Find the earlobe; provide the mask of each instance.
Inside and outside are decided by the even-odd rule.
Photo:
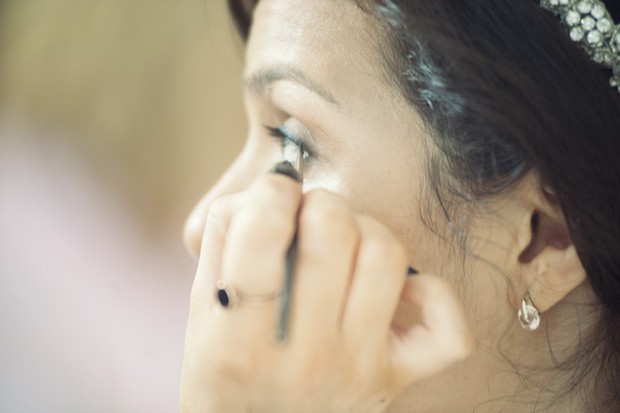
[[[547,248],[532,262],[531,283],[528,289],[532,302],[535,304],[539,311],[544,312],[559,302],[582,283],[586,280],[586,275],[572,243],[570,246],[564,249],[558,249],[551,247]]]
[[[545,193],[539,200],[537,207],[532,213],[530,242],[522,251],[519,259],[524,271],[523,283],[521,287],[527,291],[532,302],[541,313],[548,310],[560,301],[586,280],[586,275],[570,236],[561,210],[548,193]]]

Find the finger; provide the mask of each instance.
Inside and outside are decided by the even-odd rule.
[[[204,320],[206,312],[214,300],[214,287],[216,280],[220,278],[222,254],[227,232],[230,224],[231,217],[243,203],[246,196],[245,192],[221,197],[213,201],[209,206],[205,222],[203,235],[201,243],[198,264],[190,298],[190,317],[194,315]]]
[[[353,213],[347,203],[339,196],[323,190],[317,190],[306,194],[299,218],[298,239],[298,250],[293,299],[293,309],[292,340],[315,345],[318,341],[335,336],[341,320],[351,276],[355,261],[354,257],[356,252],[359,240],[359,232]]]
[[[221,262],[222,251],[231,216],[243,202],[244,192],[239,194],[224,196],[213,201],[209,206],[205,220],[203,235],[201,241],[198,265],[191,291],[188,322],[186,332],[184,355],[184,377],[203,377],[205,365],[191,362],[195,358],[195,350],[202,351],[203,346],[206,321],[214,299],[214,280],[219,277]],[[182,389],[187,389],[191,384],[184,383]]]
[[[243,296],[267,296],[279,292],[282,287],[285,256],[295,231],[297,213],[301,199],[301,190],[300,185],[288,177],[270,174],[257,180],[248,191],[244,203],[231,218],[229,230],[225,242],[221,266],[222,279]],[[228,312],[229,317],[238,317],[250,335],[252,330],[264,328],[258,317],[253,317],[255,313],[264,312],[263,308],[270,308],[274,306],[245,305],[241,302],[239,308]],[[228,325],[240,328],[232,322]],[[272,310],[269,319],[275,315]],[[251,307],[251,311],[246,310]]]
[[[358,216],[357,220],[361,233],[360,241],[354,273],[343,321],[343,332],[348,345],[359,351],[364,347],[366,351],[376,351],[385,344],[391,324],[407,274],[408,262],[404,248],[388,229],[370,217]]]
[[[396,381],[404,385],[408,384],[414,381],[437,373],[455,362],[464,358],[471,353],[475,345],[475,341],[472,334],[467,325],[464,310],[460,301],[452,287],[447,281],[439,277],[426,274],[422,274],[408,279],[403,290],[402,299],[407,305],[415,307],[418,313],[417,320],[409,325],[399,325],[394,328],[391,337],[391,357]]]

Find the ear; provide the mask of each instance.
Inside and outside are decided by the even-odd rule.
[[[586,273],[580,261],[570,236],[561,208],[553,191],[541,185],[539,179],[531,179],[528,184],[534,186],[529,193],[530,236],[527,238],[528,242],[519,255],[519,260],[523,270],[522,283],[518,291],[526,290],[535,306],[542,312],[546,311],[555,305],[586,280]]]

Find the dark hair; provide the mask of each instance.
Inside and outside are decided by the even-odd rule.
[[[581,374],[573,379],[571,390],[586,376],[594,377],[600,391],[591,402],[600,411],[618,411],[620,407],[620,243],[620,94],[608,85],[611,71],[599,68],[570,38],[556,17],[540,8],[537,1],[491,0],[443,0],[425,1],[403,0],[353,0],[377,19],[391,45],[383,56],[392,82],[423,118],[441,155],[430,161],[430,183],[444,206],[446,198],[469,202],[500,194],[513,186],[530,170],[536,170],[545,185],[553,190],[563,210],[571,237],[594,290],[602,303],[599,323],[574,356],[580,360]],[[242,37],[247,38],[252,18],[252,11],[258,0],[229,0],[230,9]],[[620,2],[608,1],[609,10],[618,22]]]

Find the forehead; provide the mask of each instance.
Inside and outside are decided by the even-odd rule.
[[[368,89],[379,80],[381,62],[376,48],[380,43],[380,32],[372,17],[360,9],[353,0],[261,0],[255,10],[252,29],[246,52],[246,76],[267,67],[276,66],[293,67],[314,79],[317,83],[329,85],[336,99],[344,93],[346,97],[350,96],[351,88],[359,88],[361,81]]]

